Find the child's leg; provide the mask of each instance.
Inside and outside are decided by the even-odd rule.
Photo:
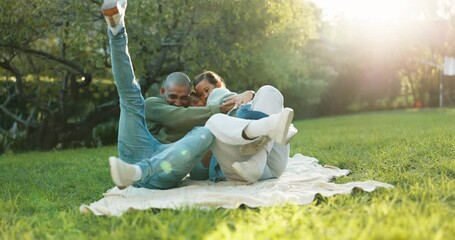
[[[265,144],[255,153],[246,161],[233,163],[232,167],[237,174],[247,181],[253,183],[257,181],[267,179],[280,177],[285,170],[288,160],[290,152],[290,145],[279,144],[273,141],[270,141]]]
[[[279,177],[284,171],[286,167],[289,155],[289,151],[290,147],[288,143],[297,132],[297,129],[291,124],[288,129],[284,144],[280,144],[270,140],[270,138],[266,136],[262,136],[251,143],[239,147],[240,152],[245,155],[253,155],[247,162],[239,162],[232,166],[241,176],[241,171],[252,172],[257,171],[258,167],[262,169],[262,176],[255,178],[246,179],[248,182],[255,182],[251,180],[260,180]],[[284,99],[281,93],[275,88],[271,86],[263,86],[258,91],[252,102],[251,111],[258,111],[262,113],[271,114],[281,111],[283,108]],[[265,158],[256,157],[256,154],[264,154],[260,152],[266,152],[267,154]]]
[[[285,170],[286,168],[290,152],[290,146],[289,144],[285,145],[274,143],[267,157],[266,165],[264,169],[264,171],[260,179],[258,180],[263,180],[273,178],[277,178],[281,176]]]
[[[282,95],[279,90],[272,86],[267,85],[260,88],[257,92],[252,102],[251,110],[255,111],[259,111],[268,115],[273,114],[279,113],[283,109],[284,105],[284,99]]]
[[[257,93],[251,104],[250,112],[246,106],[245,109],[240,109],[240,116],[248,116],[248,114],[255,116],[258,116],[258,114],[265,114],[269,115],[280,111],[284,107],[283,104],[284,99],[281,93],[276,88],[267,85],[260,88]],[[270,140],[267,136],[263,136],[246,145],[240,146],[240,151],[242,154],[249,155],[256,153],[260,149]],[[298,131],[291,123],[284,143],[288,144]]]
[[[258,137],[262,135],[268,135],[272,140],[282,141],[292,118],[292,110],[288,109],[284,109],[278,114],[274,114],[268,117],[258,120],[248,120],[232,117],[222,114],[217,114],[213,116],[207,121],[206,125],[216,137],[215,143],[211,150],[212,150],[218,160],[223,172],[228,180],[243,180],[251,182],[256,182],[262,175],[268,157],[267,155],[270,150],[265,148],[257,153],[249,156],[241,155],[238,146],[252,142],[243,137],[243,133],[249,128],[253,127],[250,131],[250,137]],[[269,141],[270,148],[272,147],[273,141]]]
[[[240,162],[236,162],[232,164],[232,167],[236,173],[246,181],[252,183],[256,182],[260,179],[263,174],[264,170],[266,166],[267,158],[267,150],[264,148],[258,151],[258,152],[251,156],[251,158],[246,161]]]
[[[255,111],[251,109],[251,104],[246,104],[239,107],[239,108],[236,112],[236,117],[246,119],[250,119],[255,120],[263,118],[268,116],[269,115],[259,111]]]
[[[281,93],[275,88],[271,86],[267,85],[260,88],[256,94],[254,98],[250,104],[245,105],[238,109],[236,113],[238,117],[246,119],[260,119],[271,114],[279,112],[283,109],[283,97]],[[250,143],[243,145],[239,147],[240,152],[245,155],[253,155],[265,146],[271,139],[267,136],[261,136],[254,141]]]

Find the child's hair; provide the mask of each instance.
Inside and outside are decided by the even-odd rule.
[[[210,71],[204,71],[204,72],[195,77],[194,81],[193,82],[193,86],[195,87],[202,81],[206,80],[211,84],[218,88],[224,86],[225,86],[224,81],[219,75],[214,72]]]
[[[203,106],[204,104],[202,103],[200,99],[200,95],[197,93],[193,91],[191,91],[189,95],[189,105],[192,106]],[[191,99],[193,98],[194,100]]]
[[[195,93],[197,92],[191,91],[190,93],[190,97],[191,96],[199,98],[200,97],[199,94]]]

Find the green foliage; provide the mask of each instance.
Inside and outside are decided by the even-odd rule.
[[[0,1],[1,16],[0,21],[0,30],[2,34],[0,41],[0,75],[2,79],[0,87],[6,93],[0,97],[2,108],[2,114],[8,116],[0,130],[8,129],[14,122],[18,123],[18,130],[24,138],[14,140],[14,149],[51,149],[59,145],[67,146],[90,135],[92,125],[96,125],[93,119],[85,119],[92,111],[99,109],[100,105],[115,99],[115,89],[102,91],[92,76],[97,75],[99,80],[109,73],[107,58],[104,26],[97,2],[75,1],[8,1]]]
[[[52,114],[52,109],[56,109],[62,107],[58,103],[41,97],[46,96],[62,97],[61,92],[61,86],[57,85],[53,79],[37,80],[31,80],[27,81],[23,91],[27,101],[11,101],[8,108],[12,109],[14,114],[26,116],[37,109],[41,109],[44,112],[36,115],[36,122],[44,121],[46,117],[51,116],[57,121],[64,118],[60,114],[64,114],[69,121],[59,128],[53,130],[62,132],[64,127],[71,128],[72,125],[84,119],[101,104],[112,101],[112,96],[115,96],[116,92],[115,85],[110,81],[93,81],[90,88],[81,90],[71,98],[67,98],[63,97],[63,105],[64,112],[59,114]],[[117,123],[112,121],[104,123],[95,128],[92,134],[82,139],[61,144],[57,147],[82,147],[80,146],[90,147],[116,143],[117,135]],[[11,146],[16,151],[28,149],[27,133],[19,128],[15,134],[17,135],[5,143]],[[5,115],[2,115],[2,128],[8,129],[15,123]],[[6,92],[11,91],[12,81],[3,81],[0,90]],[[5,101],[9,94],[0,95],[1,102]]]
[[[65,65],[55,64],[56,62],[44,57],[33,58],[34,54],[25,50],[31,50],[43,52],[56,58],[60,58],[79,64],[81,69],[86,69],[85,72],[92,72],[97,70],[95,62],[102,62],[106,55],[97,51],[105,46],[102,21],[98,4],[90,4],[84,1],[70,1],[66,0],[57,2],[51,1],[17,1],[7,0],[0,3],[1,15],[0,29],[2,33],[0,44],[4,58],[17,56],[23,53],[29,56],[16,60],[17,67],[26,73],[30,72],[35,75],[43,75],[51,77],[58,77]],[[105,66],[101,66],[102,70],[106,71]]]
[[[420,111],[402,111],[374,113],[308,120],[295,122],[300,131],[292,143],[292,153],[300,153],[318,158],[322,164],[334,165],[352,170],[352,175],[335,180],[339,183],[372,179],[393,184],[395,189],[379,189],[372,193],[357,191],[350,195],[340,195],[327,198],[319,196],[312,204],[304,206],[286,206],[249,209],[219,210],[199,210],[195,209],[131,211],[119,218],[79,214],[79,204],[92,202],[101,198],[103,192],[112,187],[108,171],[107,156],[117,155],[115,147],[2,155],[0,161],[0,239],[64,238],[69,239],[151,239],[379,239],[450,239],[455,233],[455,190],[455,144],[455,111],[450,109],[440,110],[427,109]]]
[[[195,22],[200,23],[199,30],[190,32],[189,40],[184,49],[184,56],[188,59],[193,59],[192,64],[187,65],[189,72],[197,74],[203,69],[210,69],[219,73],[227,82],[228,87],[235,89],[246,89],[257,88],[265,84],[272,84],[280,88],[292,87],[295,80],[294,76],[299,74],[302,68],[306,63],[302,57],[302,51],[309,40],[317,36],[318,16],[313,7],[300,1],[289,1],[285,2],[256,0],[254,1],[224,1],[204,2],[196,7]]]
[[[168,73],[175,71],[183,71],[192,77],[206,69],[214,70],[227,79],[228,86],[235,91],[255,89],[264,84],[272,84],[283,90],[296,88],[293,82],[299,82],[299,86],[310,92],[308,84],[310,76],[302,77],[310,68],[302,54],[307,42],[316,36],[319,23],[318,14],[310,3],[298,0],[286,1],[268,1],[264,0],[244,1],[217,0],[213,1],[188,0],[156,1],[138,0],[129,2],[125,19],[129,38],[129,47],[136,73],[145,94],[151,86],[155,88]],[[104,91],[96,86],[97,79],[112,79],[105,21],[100,11],[101,1],[49,1],[45,0],[17,1],[8,0],[0,2],[0,75],[2,79],[1,87],[10,94],[3,95],[1,104],[10,112],[0,130],[6,131],[14,122],[18,122],[20,130],[25,132],[26,142],[21,146],[27,146],[31,149],[52,149],[58,146],[72,146],[77,141],[83,141],[92,136],[94,127],[115,117],[112,108],[103,107],[116,99],[115,91]],[[307,102],[304,95],[294,101]],[[54,135],[46,137],[51,128]]]
[[[298,1],[267,1],[263,0],[243,1],[219,0],[215,1],[181,1],[151,2],[145,1],[130,4],[127,11],[127,26],[130,38],[130,47],[137,72],[145,75],[151,64],[159,58],[162,48],[167,50],[166,61],[181,62],[186,73],[191,77],[196,75],[205,70],[212,70],[217,72],[227,81],[228,87],[234,90],[254,89],[266,84],[272,84],[283,89],[292,87],[295,80],[295,75],[300,75],[307,64],[302,55],[303,50],[309,40],[316,38],[319,24],[318,14],[312,5]]]

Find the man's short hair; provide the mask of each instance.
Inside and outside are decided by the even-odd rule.
[[[163,87],[166,88],[170,87],[172,85],[187,86],[189,90],[191,87],[191,81],[190,79],[185,73],[181,72],[174,72],[170,74],[169,74],[163,83]]]

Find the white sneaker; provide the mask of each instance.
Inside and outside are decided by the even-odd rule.
[[[122,28],[124,28],[124,18],[127,5],[127,0],[104,0],[101,9],[109,28],[115,37],[118,33]]]
[[[256,153],[263,147],[271,140],[271,138],[267,136],[260,136],[252,142],[244,145],[241,145],[239,148],[240,153],[243,155],[252,155]],[[284,144],[286,145],[290,143],[294,136],[298,133],[298,129],[292,124],[290,124],[288,132],[284,140]]]
[[[254,183],[258,181],[262,175],[263,170],[259,169],[255,160],[249,160],[251,161],[240,162],[236,162],[232,164],[232,167],[237,174],[247,182],[252,183]]]
[[[298,129],[292,124],[291,123],[287,134],[285,139],[285,143],[283,144],[289,144],[290,142],[297,133],[298,133]]]
[[[110,170],[111,176],[113,181],[119,189],[123,189],[133,184],[136,171],[134,165],[123,162],[122,160],[116,157],[109,157]]]
[[[271,140],[270,137],[266,136],[260,136],[252,142],[244,145],[241,145],[239,148],[241,154],[244,155],[252,155],[259,151],[262,147],[263,147]]]
[[[277,142],[277,143],[282,144],[287,144],[286,142],[290,125],[293,119],[294,115],[293,109],[289,108],[284,108],[278,115],[273,117],[278,117],[278,119],[275,124],[274,126],[270,126],[271,128],[268,134],[269,137]]]

